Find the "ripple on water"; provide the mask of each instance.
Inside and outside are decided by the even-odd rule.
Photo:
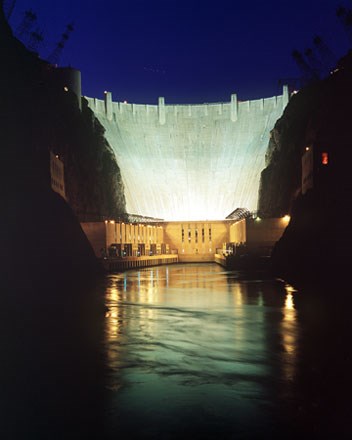
[[[283,282],[272,280],[263,281],[259,279],[240,280],[237,273],[222,270],[218,265],[179,265],[134,271],[110,277],[106,295],[107,315],[105,344],[110,372],[106,386],[111,390],[109,418],[111,431],[126,428],[133,434],[146,436],[161,435],[170,438],[182,428],[175,426],[177,416],[183,428],[190,430],[195,424],[207,439],[204,429],[209,428],[212,435],[221,426],[230,436],[248,430],[255,431],[268,423],[268,413],[272,414],[272,408],[281,404],[277,397],[281,388],[289,385],[295,366],[295,348],[297,333],[294,308],[289,310],[285,304],[286,293]]]

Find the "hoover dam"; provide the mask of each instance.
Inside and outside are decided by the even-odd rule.
[[[146,105],[123,102],[113,102],[111,92],[105,92],[103,99],[85,97],[91,110],[106,130],[105,135],[116,156],[120,168],[125,191],[127,213],[174,221],[189,220],[221,220],[237,208],[245,208],[253,212],[257,209],[258,193],[261,172],[265,165],[265,156],[271,131],[276,121],[282,114],[289,100],[288,86],[284,86],[282,95],[268,98],[248,101],[239,101],[236,94],[231,95],[230,102],[193,105],[166,105],[164,98],[159,98],[158,105]]]

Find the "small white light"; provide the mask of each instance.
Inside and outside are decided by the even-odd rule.
[[[65,92],[69,92],[67,91],[69,90],[67,86],[63,86],[65,87],[63,88]]]

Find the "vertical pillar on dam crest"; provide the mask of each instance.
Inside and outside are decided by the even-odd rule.
[[[159,97],[158,101],[158,105],[159,123],[162,125],[164,125],[166,121],[165,106],[165,101],[164,97]]]
[[[285,109],[289,101],[289,94],[288,85],[283,85],[283,110]]]
[[[105,90],[104,95],[105,111],[106,117],[110,122],[112,119],[113,114],[112,107],[112,96],[111,92],[106,91]]]
[[[236,94],[232,94],[231,97],[231,120],[232,122],[236,122],[238,118],[238,107],[237,96]]]

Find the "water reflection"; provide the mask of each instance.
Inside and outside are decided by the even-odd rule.
[[[216,264],[165,266],[110,276],[106,296],[106,347],[110,373],[107,386],[110,391],[109,429],[111,434],[126,431],[137,438],[177,438],[182,430],[190,431],[194,438],[212,437],[220,429],[224,436],[254,434],[266,429],[273,431],[280,429],[280,398],[284,399],[292,393],[291,382],[295,375],[298,331],[293,288],[280,281],[255,279],[243,280],[238,274],[225,271]]]
[[[1,439],[96,438],[174,439],[184,437],[196,439],[269,438],[350,438],[352,353],[351,348],[351,303],[342,288],[296,290],[282,281],[263,279],[259,276],[225,271],[219,266],[205,264],[162,267],[109,276],[105,286],[55,285],[47,280],[30,288],[14,286],[3,294],[1,305],[2,360],[1,365],[0,429]],[[101,303],[101,295],[104,291],[105,309]]]
[[[292,381],[294,378],[296,366],[297,347],[298,337],[298,332],[297,313],[294,304],[294,293],[297,291],[291,286],[286,283],[285,288],[286,292],[285,305],[283,309],[283,318],[281,326],[281,331],[284,349],[282,363],[286,381]]]

